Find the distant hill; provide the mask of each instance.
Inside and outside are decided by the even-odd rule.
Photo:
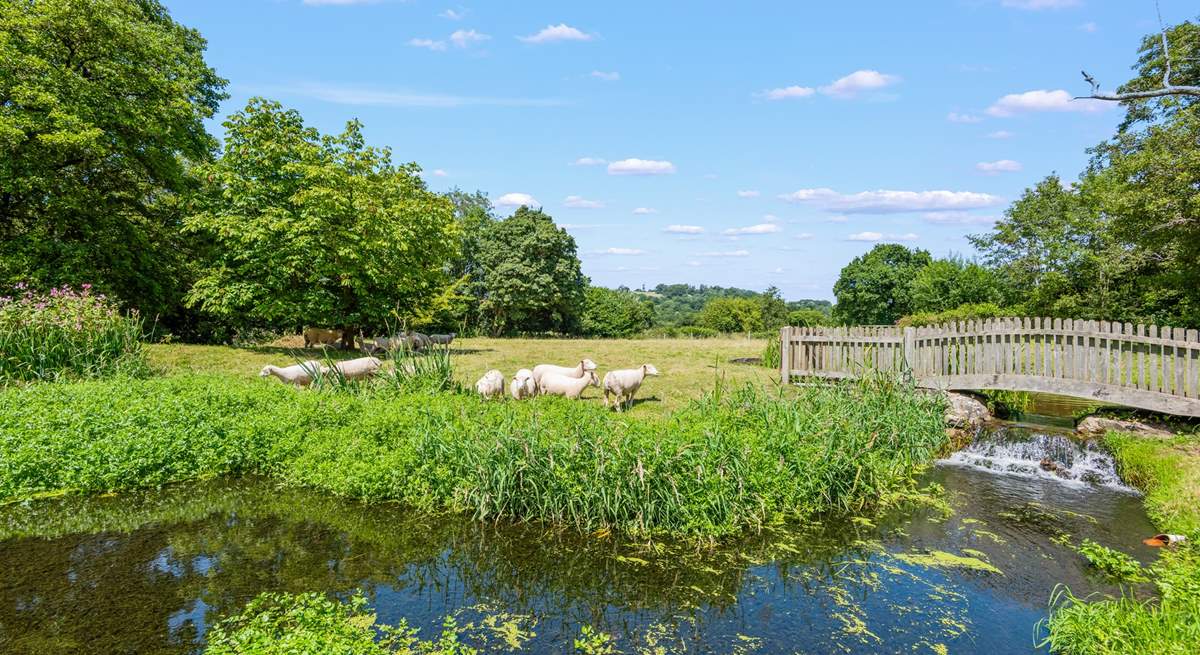
[[[649,290],[634,291],[647,298],[654,306],[654,325],[671,327],[694,324],[697,312],[711,299],[721,297],[755,298],[761,296],[761,292],[732,287],[680,284],[661,284]],[[831,303],[824,300],[803,299],[787,302],[788,310],[805,309],[815,309],[827,314],[831,311]]]

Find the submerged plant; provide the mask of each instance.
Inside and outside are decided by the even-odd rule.
[[[1145,582],[1146,578],[1143,568],[1139,562],[1130,556],[1097,543],[1089,539],[1084,539],[1082,543],[1076,550],[1096,569],[1119,581],[1126,582]]]

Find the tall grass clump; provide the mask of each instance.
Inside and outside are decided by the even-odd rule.
[[[763,349],[760,362],[762,366],[769,368],[780,369],[782,361],[781,344],[781,335],[776,334],[768,338],[767,342]]]
[[[118,373],[140,375],[148,371],[148,361],[141,342],[143,322],[135,311],[127,315],[120,313],[116,305],[102,294],[94,294],[86,283],[79,291],[65,286],[41,294],[18,284],[11,295],[0,296],[0,383],[107,377]]]
[[[632,533],[719,537],[820,513],[867,511],[890,491],[903,487],[945,442],[940,400],[880,377],[847,384],[769,391],[756,387],[716,390],[664,419],[650,420],[611,413],[598,404],[545,397],[529,402],[484,402],[468,394],[401,391],[381,385],[361,394],[299,391],[265,381],[212,376],[182,376],[144,380],[47,385],[0,390],[0,500],[68,489],[95,492],[147,486],[211,475],[253,473],[347,497],[397,501],[422,510],[464,512],[482,519],[549,521],[583,530],[609,528]]]

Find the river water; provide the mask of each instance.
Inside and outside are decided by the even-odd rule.
[[[0,507],[0,653],[197,653],[210,625],[264,590],[349,592],[364,590],[382,622],[406,620],[428,637],[436,634],[446,615],[469,627],[466,638],[490,651],[519,645],[522,652],[569,653],[582,624],[616,635],[622,652],[806,653],[1035,653],[1035,627],[1057,582],[1080,594],[1117,591],[1092,574],[1068,544],[1089,538],[1147,560],[1155,554],[1139,541],[1154,532],[1135,493],[1120,484],[1102,450],[1036,429],[1002,425],[929,471],[926,480],[944,486],[946,507],[925,504],[891,512],[876,521],[835,521],[778,530],[711,551],[683,545],[628,545],[603,536],[581,536],[539,526],[483,524],[456,516],[424,516],[387,504],[364,505],[258,480],[213,481],[108,497],[58,499]],[[1043,470],[1041,459],[1054,459],[1058,471]]]

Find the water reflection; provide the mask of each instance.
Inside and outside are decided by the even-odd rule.
[[[1079,592],[1105,589],[1063,544],[1086,537],[1133,552],[1149,525],[1135,496],[1099,487],[1071,488],[1049,480],[1001,476],[962,467],[936,467],[929,478],[945,486],[953,515],[926,507],[896,512],[875,522],[828,523],[780,530],[711,552],[684,545],[631,545],[539,527],[481,524],[458,517],[417,515],[393,505],[363,505],[257,480],[209,482],[111,498],[67,499],[0,508],[0,653],[198,653],[206,628],[263,590],[350,592],[362,587],[372,599],[383,622],[406,619],[430,635],[445,617],[503,613],[537,625],[530,652],[565,652],[584,623],[618,634],[626,650],[653,643],[679,652],[922,651],[944,644],[953,652],[1005,653],[1031,651],[1032,632],[1055,582],[1066,582]],[[972,568],[930,568],[896,558],[897,553],[935,557],[939,552],[960,555],[999,568],[1000,574]]]

